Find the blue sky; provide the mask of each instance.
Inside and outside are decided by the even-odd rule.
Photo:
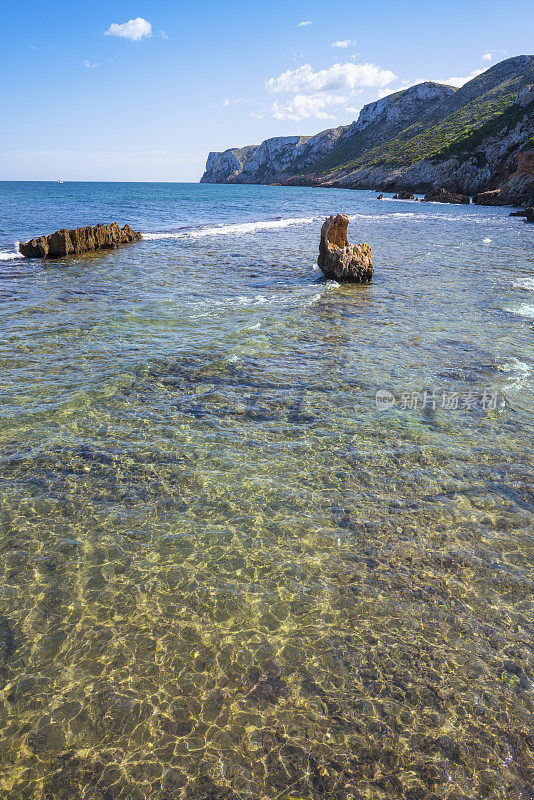
[[[354,120],[361,106],[399,88],[425,80],[462,81],[508,56],[534,52],[534,2],[520,0],[511,6],[496,0],[450,0],[446,3],[342,0],[333,3],[272,0],[268,3],[234,2],[173,2],[164,0],[83,3],[52,0],[31,2],[4,0],[0,53],[4,115],[0,127],[0,180],[53,180],[58,172],[64,180],[161,180],[196,181],[200,178],[208,151],[256,143],[270,136],[313,133]]]

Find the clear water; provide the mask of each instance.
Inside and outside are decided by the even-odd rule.
[[[533,528],[534,228],[507,216],[509,210],[377,200],[372,192],[301,188],[140,184],[5,184],[0,184],[0,355],[2,382],[0,437],[0,790],[8,798],[83,800],[257,800],[499,798],[525,800],[534,794]],[[116,220],[147,233],[145,241],[118,250],[46,263],[16,258],[14,242],[61,227]],[[323,281],[315,266],[321,220],[334,211],[351,215],[350,239],[372,244],[376,278],[370,286],[341,286]],[[397,402],[387,410],[376,409],[376,391],[391,391]]]

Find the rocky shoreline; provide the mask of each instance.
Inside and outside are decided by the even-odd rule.
[[[372,190],[382,192],[421,194],[443,190],[451,194],[477,198],[479,205],[511,205],[529,207],[534,206],[534,55],[510,57],[458,88],[432,82],[422,83],[389,95],[363,107],[356,121],[309,136],[274,137],[259,144],[209,153],[201,183],[265,184]]]
[[[326,180],[317,176],[295,176],[282,181],[276,185],[293,186],[306,186],[320,188],[337,188],[371,190],[381,193],[395,193],[397,199],[414,199],[414,193],[425,194],[425,200],[436,202],[468,203],[472,200],[476,205],[497,206],[510,206],[526,208],[534,206],[534,149],[518,153],[516,168],[501,185],[472,195],[463,191],[454,182],[445,180],[442,184],[429,187],[427,183],[415,182],[411,183],[405,179],[393,185],[384,185],[380,182],[356,182],[352,179],[340,177],[333,180]]]

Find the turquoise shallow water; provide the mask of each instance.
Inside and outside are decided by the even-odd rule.
[[[141,184],[4,184],[0,184],[0,321],[1,325],[0,516],[0,787],[7,797],[176,800],[418,798],[533,798],[534,717],[532,475],[534,380],[534,228],[507,216],[509,210],[376,200],[374,193],[277,187]],[[16,258],[15,240],[63,227],[116,220],[146,233],[144,241],[119,250],[46,263]],[[376,277],[370,286],[342,286],[322,280],[315,266],[321,220],[332,211],[351,215],[350,240],[371,243]],[[385,411],[376,407],[376,391],[390,391],[396,402]]]

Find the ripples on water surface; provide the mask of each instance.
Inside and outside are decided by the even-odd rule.
[[[375,201],[373,193],[289,188],[158,185],[4,184],[0,186],[1,429],[0,748],[2,793],[11,798],[75,800],[266,800],[479,798],[525,800],[534,796],[533,587],[532,573],[533,227],[507,218],[508,210]],[[116,219],[150,234],[142,243],[111,252],[45,263],[12,258],[15,240],[62,227]],[[376,276],[371,286],[340,286],[322,281],[314,267],[321,217],[337,211],[351,214],[350,238],[372,244]],[[480,397],[484,391],[497,394],[496,408],[441,409],[441,393]],[[437,408],[402,409],[401,395],[426,391],[438,394]],[[374,393],[382,387],[397,395],[396,407],[377,412]]]

